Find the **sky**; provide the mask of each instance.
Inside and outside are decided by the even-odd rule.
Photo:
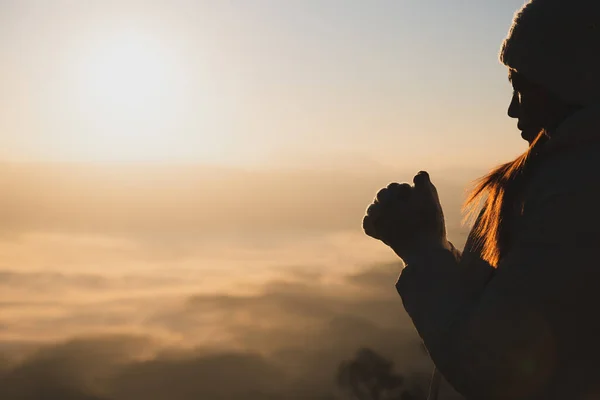
[[[286,166],[363,165],[379,164],[397,166],[480,166],[509,159],[525,148],[514,123],[505,115],[511,93],[504,68],[497,60],[498,49],[522,0],[498,1],[341,0],[151,1],[0,0],[0,147],[0,160],[23,162],[149,162],[274,167]]]
[[[449,239],[461,249],[470,227],[462,223],[461,205],[471,181],[527,148],[514,123],[506,115],[511,92],[506,69],[496,60],[500,44],[521,1],[319,0],[110,1],[0,0],[0,287],[0,399],[41,400],[49,397],[76,400],[314,399],[343,400],[351,398],[335,381],[340,366],[369,349],[389,360],[405,378],[403,388],[418,398],[427,391],[432,366],[393,286],[403,265],[389,248],[363,234],[360,222],[378,190],[392,181],[411,181],[417,170],[428,169],[441,197]]]

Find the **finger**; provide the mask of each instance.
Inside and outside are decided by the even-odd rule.
[[[394,183],[389,185],[388,188],[393,194],[393,198],[398,199],[403,201],[408,199],[409,198],[413,188],[410,184],[406,183],[398,184],[399,183]]]
[[[380,203],[376,201],[367,208],[366,213],[367,216],[375,217],[380,215],[381,213],[381,205]]]
[[[431,210],[435,210],[438,214],[443,216],[442,206],[440,200],[436,187],[431,183],[431,179],[428,173],[424,171],[420,171],[414,178],[415,186],[415,194],[419,203],[423,206]]]
[[[405,183],[400,184],[398,183],[392,183],[388,185],[387,190],[388,195],[387,197],[391,200],[399,200],[404,201],[408,199],[412,190],[411,184]]]
[[[364,216],[362,224],[363,230],[365,234],[373,238],[378,239],[377,231],[374,225],[374,220],[373,218],[369,216]]]
[[[437,191],[435,187],[431,182],[429,174],[425,171],[421,171],[414,177],[413,181],[415,185],[414,188],[415,192],[420,196],[433,199],[434,200],[438,200]]]
[[[379,191],[376,196],[377,201],[381,203],[386,203],[392,199],[392,193],[394,193],[390,190],[391,189],[385,188]]]
[[[431,181],[430,175],[424,171],[420,171],[414,178],[415,185],[415,189],[417,189],[421,191],[425,191],[430,192],[437,195],[437,190],[435,186]]]
[[[429,174],[425,171],[421,171],[414,177],[413,181],[416,189],[417,188],[424,188],[428,187],[431,183]]]

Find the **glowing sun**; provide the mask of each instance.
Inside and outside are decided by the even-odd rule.
[[[184,104],[184,81],[178,61],[167,45],[151,37],[127,32],[90,43],[77,68],[79,92],[78,112],[85,128],[81,133],[88,148],[94,151],[93,158],[104,160],[144,160],[158,158],[173,144],[171,136],[177,117],[177,112]]]

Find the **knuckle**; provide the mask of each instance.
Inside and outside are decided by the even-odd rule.
[[[393,183],[389,185],[388,184],[388,188],[389,192],[393,194],[393,196],[398,196],[406,192],[410,187],[411,186],[405,183],[399,184],[401,183]]]
[[[397,188],[399,194],[403,196],[410,194],[411,190],[412,192],[412,187],[411,185],[407,183],[402,183],[404,184],[399,185],[398,190]]]
[[[366,213],[368,217],[372,216],[374,214],[378,211],[379,207],[380,206],[376,203],[373,203],[367,208]]]
[[[389,192],[388,188],[383,188],[385,189],[382,189],[377,193],[376,198],[378,201],[383,202],[387,200],[389,196]]]
[[[362,227],[365,234],[372,237],[377,237],[377,232],[372,221],[369,217],[364,217]]]
[[[368,221],[367,220],[363,220],[362,226],[363,230],[367,231],[367,230],[371,229],[372,224]]]

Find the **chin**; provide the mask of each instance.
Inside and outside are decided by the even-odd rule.
[[[530,144],[535,140],[540,133],[540,130],[536,130],[525,130],[521,131],[521,137],[525,140]]]

